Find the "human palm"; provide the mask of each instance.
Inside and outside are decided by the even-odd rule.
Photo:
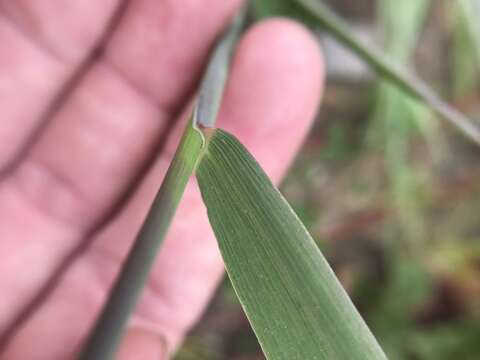
[[[0,358],[7,360],[72,359],[92,326],[163,177],[187,117],[197,81],[213,41],[235,12],[240,0],[130,0],[77,1],[71,0],[0,0],[0,185],[0,332],[2,348]],[[300,26],[286,20],[275,19],[257,25],[245,35],[238,48],[218,125],[234,133],[252,152],[273,179],[280,180],[313,118],[321,91],[322,75],[321,59],[316,44]],[[222,275],[223,267],[196,185],[191,181],[138,308],[129,325],[119,355],[120,359],[159,359],[174,351],[185,333],[198,318]]]

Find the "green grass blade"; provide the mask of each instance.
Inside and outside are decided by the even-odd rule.
[[[309,17],[313,18],[317,24],[330,33],[340,42],[346,46],[373,68],[377,73],[411,95],[415,98],[424,102],[434,110],[439,115],[448,121],[466,136],[480,146],[480,127],[460,112],[453,108],[434,93],[426,83],[388,59],[381,50],[367,43],[355,35],[342,19],[341,19],[323,3],[319,0],[288,0],[295,2],[305,10]]]
[[[204,142],[204,137],[191,121],[185,132],[180,145],[168,170],[164,180],[127,260],[111,293],[108,301],[89,339],[85,345],[80,359],[89,360],[107,360],[113,358],[122,336],[123,329],[138,300],[156,256],[169,227],[182,196],[187,183],[193,172]]]
[[[345,292],[308,232],[279,192],[272,184],[256,162],[236,139],[221,130],[209,130],[204,154],[197,169],[197,176],[210,221],[218,241],[230,279],[266,355],[270,359],[300,360],[313,359],[385,359],[385,355]]]

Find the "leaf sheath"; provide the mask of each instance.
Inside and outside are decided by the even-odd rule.
[[[201,132],[190,123],[186,129],[180,144],[159,191],[152,205],[148,215],[124,265],[116,283],[110,294],[109,299],[88,340],[79,359],[86,360],[105,360],[113,358],[122,336],[122,330],[135,306],[147,279],[150,270],[169,227],[189,179],[193,173],[204,142]]]

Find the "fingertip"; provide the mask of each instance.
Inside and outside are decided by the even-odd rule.
[[[324,62],[318,41],[312,33],[304,26],[300,23],[291,19],[278,17],[261,21],[250,29],[242,40],[239,52],[243,50],[246,54],[250,48],[254,47],[256,51],[248,56],[252,57],[256,57],[258,62],[278,56],[288,61],[285,65],[291,65],[302,66],[308,69],[308,73],[317,80],[322,80],[324,75]]]
[[[324,60],[319,42],[311,32],[301,24],[293,20],[285,18],[274,18],[261,22],[252,28],[245,38],[243,51],[253,62],[258,64],[260,69],[264,68],[264,74],[269,75],[272,82],[278,84],[274,87],[283,90],[278,96],[292,95],[291,100],[300,101],[310,109],[310,113],[315,113],[323,92],[325,73]]]
[[[294,21],[281,18],[276,18],[261,22],[248,31],[240,43],[236,53],[224,103],[220,115],[219,126],[229,131],[239,138],[254,155],[270,176],[277,180],[281,177],[307,132],[315,115],[323,91],[324,73],[324,63],[318,42],[308,30]],[[274,160],[272,154],[277,154]]]

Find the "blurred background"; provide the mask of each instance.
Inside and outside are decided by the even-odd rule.
[[[391,359],[480,359],[480,165],[480,151],[428,110],[378,78],[344,49],[319,31],[318,36],[327,58],[328,82],[324,99],[316,122],[295,164],[280,188],[305,223],[334,268],[344,286]],[[480,0],[331,0],[329,4],[350,23],[359,35],[382,46],[391,58],[413,69],[447,100],[472,118],[480,119],[479,79],[480,59]],[[176,360],[264,359],[254,336],[229,283],[225,280],[204,318],[189,336]]]

